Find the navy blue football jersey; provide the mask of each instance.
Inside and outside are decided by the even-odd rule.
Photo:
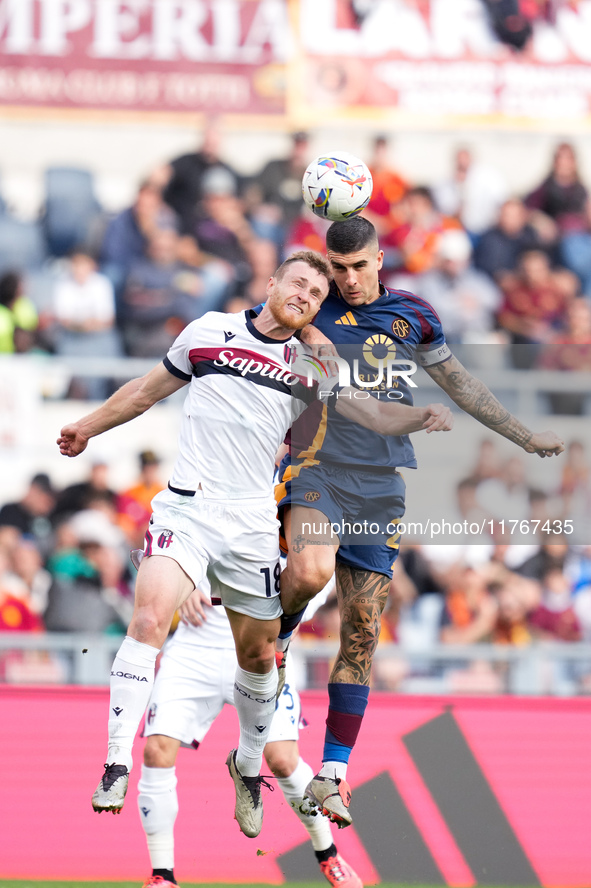
[[[381,296],[372,303],[356,307],[348,306],[333,282],[328,296],[314,322],[315,326],[335,344],[341,357],[349,363],[352,383],[379,394],[380,399],[389,403],[413,404],[411,375],[392,376],[388,381],[387,367],[389,362],[405,373],[409,365],[393,363],[411,361],[426,366],[446,361],[451,354],[447,346],[439,318],[430,305],[410,292],[381,287]],[[291,459],[308,459],[321,462],[363,466],[417,467],[416,458],[409,436],[394,437],[380,435],[338,415],[330,402],[325,405],[317,403],[308,408],[291,429]],[[384,364],[382,374],[379,365],[380,358]]]

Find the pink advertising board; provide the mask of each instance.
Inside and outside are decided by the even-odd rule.
[[[353,793],[354,826],[335,835],[340,849],[367,884],[393,882],[456,886],[495,885],[590,886],[591,877],[591,700],[403,697],[373,694],[349,772]],[[120,816],[94,814],[89,800],[100,773],[105,749],[108,696],[106,689],[82,688],[28,689],[0,687],[0,752],[3,765],[2,784],[0,878],[143,880],[150,871],[135,799],[143,741],[138,741],[128,800]],[[318,878],[318,870],[303,827],[287,807],[279,791],[265,794],[265,824],[257,840],[244,838],[233,820],[233,788],[223,762],[237,738],[236,714],[227,707],[198,751],[180,750],[178,766],[180,809],[176,831],[177,850],[175,871],[179,880],[278,883]],[[320,761],[327,696],[321,692],[304,693],[304,713],[309,725],[301,734],[301,752],[314,768]]]

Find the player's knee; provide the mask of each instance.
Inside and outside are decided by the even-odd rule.
[[[162,613],[151,607],[144,607],[136,610],[129,626],[128,633],[130,636],[143,643],[150,644],[159,648],[162,645],[169,631],[172,615]]]
[[[274,743],[272,742],[265,747],[264,755],[268,766],[272,773],[276,778],[288,778],[295,770],[299,760],[299,754],[296,748],[294,751],[289,745],[280,742]]]
[[[266,674],[272,670],[275,662],[274,648],[269,648],[269,645],[248,644],[237,650],[237,655],[239,664],[244,671],[260,674]]]
[[[171,749],[170,744],[166,742],[170,739],[159,735],[153,735],[148,738],[144,751],[144,765],[151,768],[167,768],[174,766],[176,755],[176,750]]]
[[[302,606],[302,607],[325,587],[332,577],[334,570],[334,560],[332,559],[326,561],[323,559],[318,562],[303,562],[295,566],[292,575],[292,594]]]

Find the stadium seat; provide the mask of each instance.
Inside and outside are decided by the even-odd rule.
[[[67,167],[56,167],[45,170],[45,205],[42,221],[49,252],[54,256],[64,256],[74,247],[86,244],[92,223],[101,212],[101,208],[94,194],[94,183],[92,174],[89,170]]]
[[[42,231],[38,223],[19,221],[8,214],[0,215],[0,274],[10,270],[19,271],[34,270],[40,268],[46,257],[46,250]]]

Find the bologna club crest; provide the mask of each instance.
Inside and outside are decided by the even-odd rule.
[[[159,548],[168,548],[172,541],[173,536],[173,532],[169,530],[165,530],[158,536],[157,544]]]

